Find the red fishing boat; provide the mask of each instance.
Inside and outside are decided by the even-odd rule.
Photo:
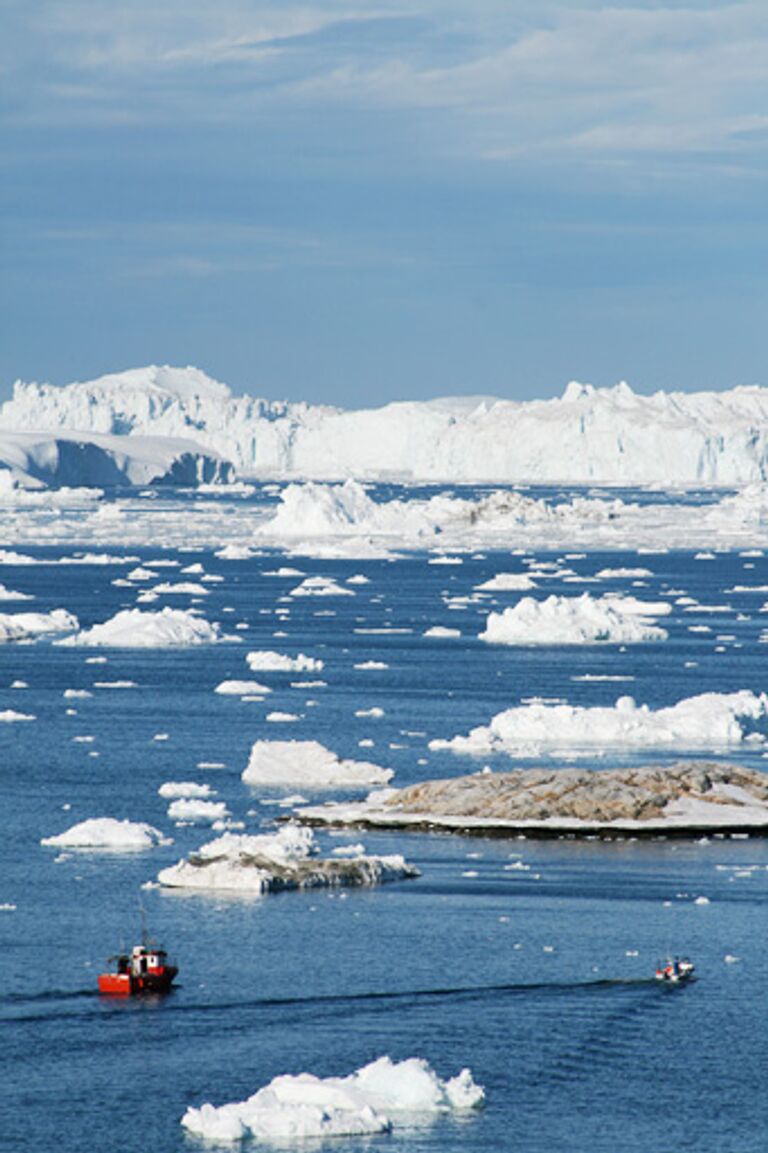
[[[147,993],[164,993],[168,992],[178,971],[177,967],[168,963],[166,951],[144,935],[141,944],[134,946],[130,954],[122,953],[109,959],[116,964],[116,971],[99,974],[98,980],[99,993],[115,996],[129,996]]]

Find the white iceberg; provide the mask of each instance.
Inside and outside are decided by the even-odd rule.
[[[159,873],[157,881],[168,887],[201,890],[224,890],[255,894],[281,890],[314,887],[371,885],[418,876],[418,871],[400,856],[360,856],[350,860],[318,858],[314,835],[309,828],[288,823],[276,833],[254,835],[227,833],[204,845],[193,854]]]
[[[319,671],[323,669],[324,663],[321,659],[310,657],[300,652],[295,658],[272,651],[264,650],[262,651],[253,651],[246,654],[246,661],[250,669],[254,671]]]
[[[581,707],[564,704],[552,705],[536,703],[511,708],[496,715],[488,725],[475,728],[466,736],[457,736],[449,740],[436,739],[429,742],[431,750],[448,749],[456,753],[485,754],[497,751],[530,756],[553,747],[571,750],[603,748],[667,748],[684,747],[694,750],[727,748],[749,739],[761,742],[764,738],[758,727],[768,728],[768,695],[742,690],[731,694],[707,693],[684,699],[669,707],[653,709],[629,696],[620,697],[614,706]]]
[[[349,476],[459,481],[624,483],[733,484],[763,480],[768,449],[768,390],[752,384],[718,392],[663,392],[642,396],[623,382],[605,389],[571,381],[560,398],[519,402],[481,396],[392,403],[378,409],[344,411],[327,406],[272,401],[250,396],[233,396],[229,388],[197,369],[152,365],[62,387],[17,381],[12,396],[0,409],[0,424],[11,442],[13,430],[37,429],[52,434],[75,428],[81,445],[88,439],[106,441],[118,468],[120,453],[138,458],[130,468],[137,483],[146,483],[152,472],[140,458],[142,437],[164,437],[176,444],[193,429],[196,445],[232,461],[241,475],[337,479]],[[73,450],[56,465],[60,476],[65,465],[81,476]],[[210,468],[196,480],[225,479],[221,467],[211,475]],[[168,473],[169,460],[156,449],[153,456]]]
[[[94,818],[78,823],[61,834],[41,839],[42,845],[60,848],[103,850],[113,852],[141,851],[160,845],[172,844],[172,840],[166,837],[157,829],[146,823],[110,818]]]
[[[168,817],[175,822],[198,824],[213,823],[224,820],[231,815],[225,803],[191,797],[182,797],[172,801],[168,808]]]
[[[158,648],[219,643],[236,639],[222,635],[218,624],[209,622],[188,611],[166,607],[158,612],[144,612],[138,609],[121,610],[110,619],[65,639],[61,644],[92,647]]]
[[[253,744],[248,765],[242,774],[242,780],[249,784],[296,785],[314,789],[386,784],[394,775],[392,771],[370,763],[341,759],[333,752],[315,740],[269,741],[259,740]]]
[[[206,783],[185,781],[166,781],[158,789],[158,795],[165,799],[188,798],[209,798],[215,792],[210,785]]]
[[[162,582],[147,590],[150,593],[161,595],[178,595],[201,596],[208,596],[210,592],[203,584],[188,581],[186,582]]]
[[[528,573],[507,573],[498,574],[475,587],[479,591],[527,591],[536,588],[536,583]]]
[[[0,582],[0,601],[27,601],[35,598],[31,595],[9,589],[5,585]]]
[[[455,1077],[446,1081],[439,1078],[426,1061],[415,1057],[397,1062],[386,1055],[345,1077],[320,1078],[308,1073],[278,1076],[246,1100],[215,1107],[210,1104],[188,1108],[180,1123],[191,1133],[208,1140],[237,1141],[250,1137],[267,1142],[386,1133],[394,1128],[407,1127],[443,1112],[479,1108],[485,1100],[484,1090],[474,1082],[470,1069],[464,1069]]]
[[[79,628],[77,618],[63,609],[55,609],[48,613],[37,613],[29,612],[8,614],[0,612],[0,643],[23,641],[36,637],[73,631]]]
[[[316,596],[320,597],[335,596],[355,596],[353,590],[341,586],[333,579],[320,576],[306,577],[301,583],[290,591],[289,595],[293,597]]]
[[[648,614],[637,610],[642,603],[632,598],[611,597],[595,598],[586,593],[576,599],[552,595],[542,601],[527,596],[502,612],[489,614],[484,631],[479,634],[481,639],[492,643],[512,645],[564,645],[608,643],[635,643],[666,640],[668,635],[667,631],[648,622],[647,615],[653,615],[660,606],[648,603]],[[667,612],[670,606],[663,604],[663,610]]]
[[[270,687],[253,680],[225,680],[215,687],[214,691],[218,694],[225,695],[247,696],[254,695],[263,695],[273,691]]]

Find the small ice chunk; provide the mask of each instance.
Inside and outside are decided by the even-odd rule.
[[[79,823],[60,834],[42,839],[40,844],[53,847],[118,852],[147,850],[158,845],[172,844],[171,840],[167,838],[157,829],[146,823],[110,818],[92,818]]]

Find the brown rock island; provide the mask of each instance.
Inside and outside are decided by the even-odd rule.
[[[402,788],[375,791],[364,802],[330,803],[298,809],[295,816],[304,823],[318,825],[447,832],[502,837],[522,834],[535,838],[600,836],[605,838],[651,836],[690,838],[710,834],[745,834],[768,835],[768,773],[727,763],[692,760],[667,764],[615,769],[526,768],[505,772],[482,771],[469,776],[427,781]]]

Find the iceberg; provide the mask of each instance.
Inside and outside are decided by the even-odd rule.
[[[589,707],[535,703],[513,707],[494,716],[489,725],[476,727],[468,735],[429,741],[432,750],[446,749],[462,754],[486,754],[495,752],[531,756],[553,749],[662,748],[715,749],[731,747],[749,739],[760,743],[765,739],[762,730],[768,730],[768,695],[742,690],[732,693],[710,692],[684,699],[669,707],[654,709],[644,704],[640,705],[630,696],[621,696],[613,706]]]
[[[41,839],[42,845],[60,848],[86,850],[100,850],[114,852],[128,852],[145,850],[160,845],[172,844],[172,839],[167,838],[157,829],[146,823],[110,818],[94,818],[78,823],[61,834]]]
[[[253,680],[225,680],[215,687],[214,692],[223,695],[235,695],[239,696],[262,695],[272,692],[270,687]]]
[[[441,1080],[425,1060],[416,1057],[394,1062],[389,1056],[383,1056],[346,1077],[321,1078],[308,1073],[278,1076],[246,1100],[215,1107],[209,1103],[188,1109],[181,1120],[182,1126],[197,1137],[217,1141],[238,1141],[249,1137],[268,1142],[347,1136],[366,1136],[420,1123],[443,1112],[474,1109],[482,1106],[485,1096],[483,1088],[475,1083],[467,1067],[451,1080]]]
[[[209,622],[188,611],[166,608],[157,612],[144,612],[138,609],[122,610],[106,621],[68,637],[58,643],[73,646],[96,647],[156,648],[210,644],[235,641],[239,639],[222,635],[218,624]]]
[[[242,774],[242,780],[249,784],[294,785],[318,789],[382,784],[386,784],[394,775],[392,771],[370,763],[342,759],[317,741],[311,740],[268,741],[260,739],[253,744],[248,765]]]
[[[48,613],[33,613],[29,612],[8,614],[0,612],[0,643],[15,641],[25,641],[36,637],[74,631],[79,627],[77,618],[63,609],[55,609]]]
[[[273,891],[314,887],[370,885],[419,876],[418,871],[399,855],[379,857],[361,855],[350,860],[318,858],[315,839],[310,829],[289,823],[275,833],[251,835],[227,832],[171,867],[161,870],[157,880],[166,887],[199,890],[225,890],[257,895]]]
[[[85,486],[97,486],[101,489],[130,485],[176,485],[192,487],[204,482],[226,485],[234,476],[234,466],[214,450],[205,448],[184,436],[179,437],[103,435],[65,430],[58,432],[18,431],[10,432],[0,428],[0,469],[8,473],[10,480],[0,482],[0,488],[7,498],[28,504],[32,498],[13,494],[11,486],[19,486],[16,491],[43,486],[62,487],[77,486],[75,494],[70,490],[69,499],[92,501],[102,494]]]
[[[158,795],[163,798],[171,800],[179,798],[209,798],[215,793],[209,784],[189,781],[166,781],[158,789]]]
[[[123,443],[144,437],[187,438],[192,428],[197,446],[234,464],[239,473],[252,477],[342,479],[349,477],[431,481],[715,484],[728,485],[768,479],[768,390],[752,384],[718,392],[657,392],[649,396],[635,392],[625,382],[604,389],[571,381],[560,398],[519,402],[490,397],[446,398],[423,402],[396,402],[374,410],[345,411],[331,407],[233,396],[229,388],[194,367],[147,366],[61,387],[16,381],[12,398],[0,408],[0,426],[9,435],[49,433],[49,440],[77,428],[79,437],[112,437]]]
[[[650,623],[647,618],[659,612],[667,613],[671,609],[667,603],[645,605],[636,599],[613,596],[594,598],[586,593],[576,598],[552,595],[542,601],[526,596],[501,613],[492,613],[487,617],[485,630],[478,635],[489,643],[512,645],[588,645],[602,643],[636,643],[667,640],[667,631]]]
[[[168,808],[168,817],[178,823],[205,824],[223,821],[231,815],[225,803],[197,798],[193,796],[172,800]]]
[[[246,654],[246,661],[250,669],[254,671],[321,671],[325,663],[320,659],[307,656],[300,652],[295,658],[272,651],[263,651],[253,651]]]

